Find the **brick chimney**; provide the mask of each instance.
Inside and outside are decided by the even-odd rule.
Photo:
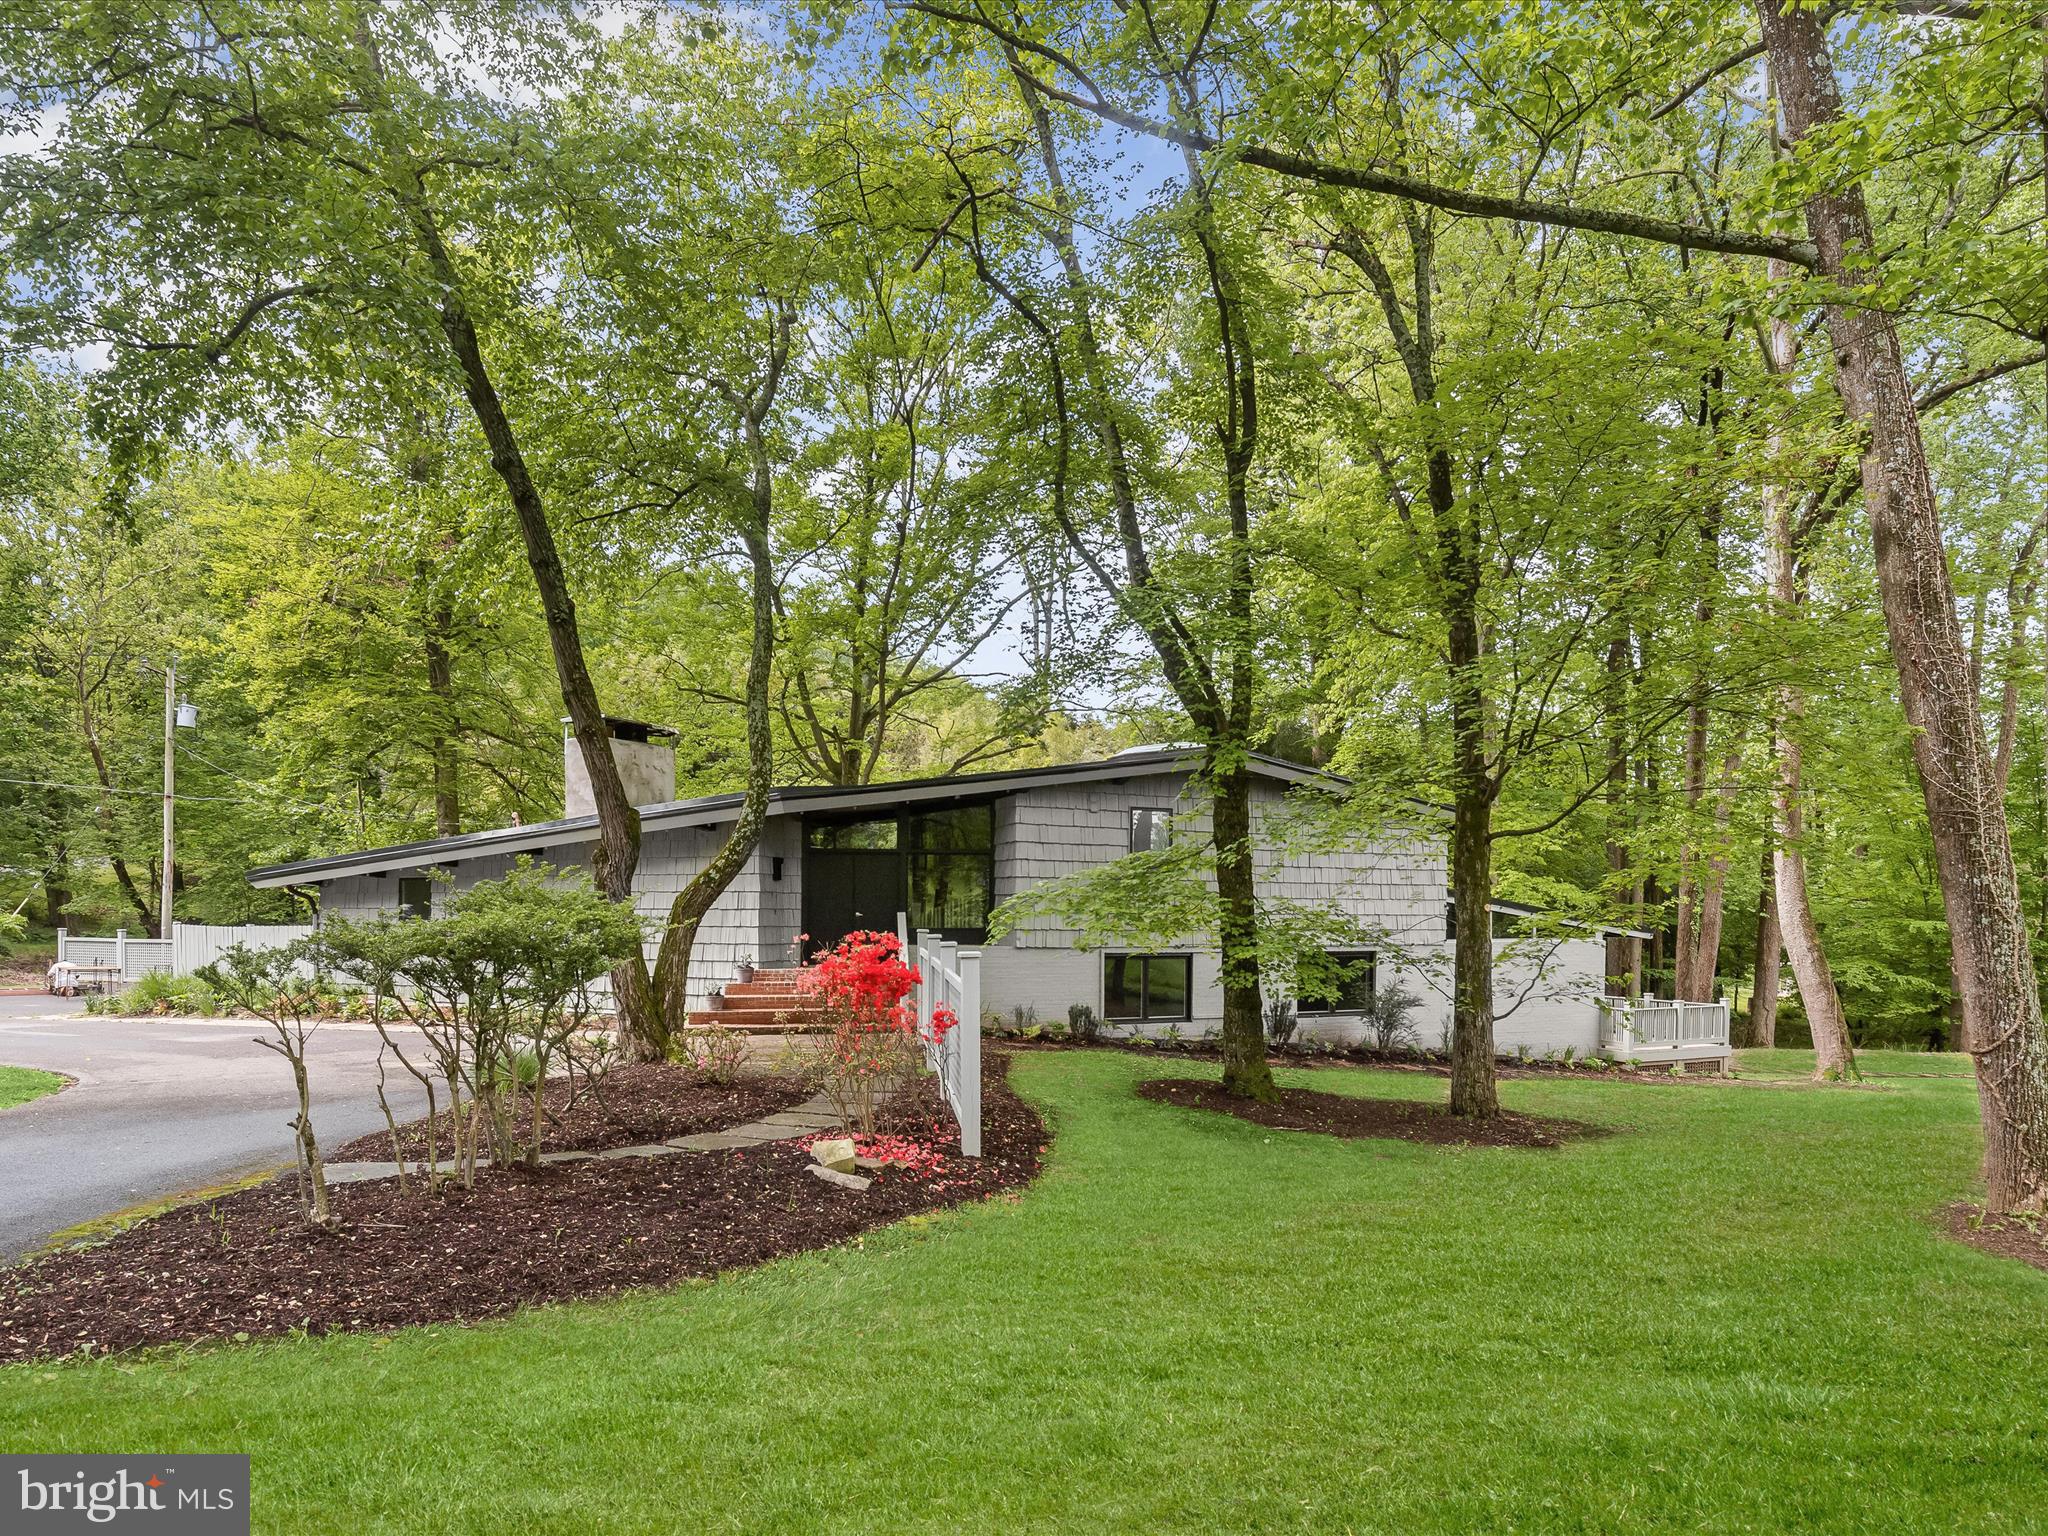
[[[605,716],[613,755],[628,801],[637,808],[675,800],[675,729],[629,719]],[[587,766],[570,724],[564,717],[564,816],[569,819],[597,814]]]

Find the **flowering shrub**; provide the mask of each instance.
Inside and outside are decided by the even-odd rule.
[[[915,1069],[916,1012],[907,1000],[920,975],[902,958],[900,941],[892,934],[859,930],[846,936],[834,949],[823,952],[803,975],[802,986],[831,1029],[824,1064],[824,1089],[847,1128],[871,1137],[875,1132],[876,1115],[887,1087]]]
[[[713,1027],[680,1032],[675,1049],[683,1062],[713,1084],[726,1085],[736,1080],[746,1060],[748,1039],[740,1030]]]
[[[848,934],[835,948],[821,952],[802,976],[802,985],[815,1004],[871,1032],[889,1028],[908,1034],[914,1023],[913,1010],[906,1001],[920,974],[902,958],[900,941],[893,933],[858,931]]]

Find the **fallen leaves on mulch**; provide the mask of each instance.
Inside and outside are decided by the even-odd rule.
[[[2048,1223],[2039,1218],[2003,1217],[1987,1215],[1983,1207],[1969,1202],[1957,1202],[1948,1207],[1945,1214],[1948,1233],[1958,1240],[1994,1256],[2014,1259],[2040,1269],[2048,1270]]]
[[[726,1085],[711,1084],[689,1066],[671,1062],[615,1066],[594,1093],[579,1074],[572,1096],[568,1078],[550,1078],[543,1090],[542,1151],[595,1151],[659,1141],[754,1121],[808,1099],[815,1090],[793,1077],[748,1076]],[[387,1131],[376,1131],[323,1153],[328,1163],[392,1160],[391,1139]],[[408,1160],[426,1156],[425,1118],[399,1126],[400,1141]],[[522,1092],[515,1123],[523,1142],[529,1126],[530,1098]],[[441,1157],[450,1155],[445,1117],[440,1133]]]
[[[335,1188],[342,1228],[328,1235],[302,1226],[289,1176],[143,1221],[95,1247],[59,1251],[0,1274],[0,1361],[116,1351],[183,1340],[377,1329],[488,1318],[530,1305],[660,1286],[834,1244],[875,1226],[1014,1189],[1035,1177],[1046,1134],[1042,1121],[1006,1086],[1000,1057],[984,1073],[984,1157],[965,1160],[933,1079],[922,1078],[891,1105],[891,1129],[922,1141],[945,1141],[945,1166],[921,1180],[885,1171],[866,1191],[850,1191],[814,1177],[807,1152],[793,1141],[739,1151],[590,1161],[525,1169],[482,1169],[475,1190],[401,1195],[395,1179]]]
[[[1569,1141],[1608,1134],[1603,1128],[1575,1121],[1505,1112],[1486,1120],[1474,1121],[1451,1117],[1445,1105],[1413,1101],[1354,1097],[1298,1088],[1281,1088],[1277,1102],[1268,1103],[1226,1095],[1217,1082],[1180,1079],[1150,1079],[1137,1084],[1137,1095],[1154,1102],[1225,1113],[1270,1128],[1316,1132],[1348,1139],[1385,1138],[1437,1145],[1467,1145],[1522,1148],[1555,1148]]]

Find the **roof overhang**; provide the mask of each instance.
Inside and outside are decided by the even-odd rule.
[[[1201,754],[1195,750],[1128,753],[1097,762],[949,776],[865,786],[793,786],[770,791],[769,816],[849,813],[964,800],[1079,783],[1112,782],[1153,774],[1190,771]],[[598,840],[597,818],[583,817],[497,829],[258,868],[248,874],[250,885],[266,889],[457,863],[470,859],[584,846]],[[641,807],[642,833],[716,826],[736,820],[744,800],[741,794],[729,794]],[[1262,777],[1290,785],[1305,784],[1342,788],[1347,780],[1305,766],[1253,753],[1249,766]]]

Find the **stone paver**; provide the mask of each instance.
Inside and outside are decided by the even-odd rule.
[[[838,1129],[842,1122],[823,1093],[791,1108],[742,1125],[652,1143],[609,1149],[593,1153],[580,1151],[543,1154],[542,1161],[549,1164],[597,1159],[612,1160],[743,1149],[780,1141],[794,1140],[814,1131]],[[397,1176],[399,1168],[395,1162],[328,1163],[326,1170],[329,1183],[350,1183]],[[814,1171],[850,1188],[866,1188],[870,1181],[816,1167]],[[478,1159],[478,1166],[488,1166],[489,1159]],[[893,1090],[882,1091],[883,1100]]]
[[[812,1164],[809,1171],[821,1180],[856,1191],[864,1191],[872,1185],[872,1179],[860,1175],[843,1172],[820,1165]]]

